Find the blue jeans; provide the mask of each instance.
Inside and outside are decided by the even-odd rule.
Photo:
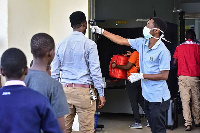
[[[146,116],[151,128],[152,133],[166,133],[165,122],[166,124],[166,112],[169,108],[170,100],[165,101],[161,102],[150,102],[146,100],[143,101],[145,101],[144,104],[144,109]]]

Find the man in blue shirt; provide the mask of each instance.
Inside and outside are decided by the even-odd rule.
[[[95,94],[94,87],[96,88],[99,94],[99,103],[98,107],[100,108],[104,106],[105,102],[104,91],[104,84],[102,79],[102,75],[100,67],[99,58],[97,48],[95,42],[85,37],[87,27],[87,23],[86,18],[84,13],[80,11],[76,11],[71,14],[70,17],[71,26],[73,30],[72,34],[66,38],[60,43],[56,45],[55,56],[51,66],[52,70],[51,76],[56,79],[61,81],[63,85],[66,96],[68,100],[69,107],[71,112],[69,115],[66,115],[65,122],[66,127],[68,132],[72,132],[72,126],[76,112],[78,116],[80,127],[80,132],[85,133],[94,133],[94,116],[96,109],[96,98]]]
[[[103,35],[112,41],[118,44],[123,45],[130,46],[134,49],[136,49],[139,53],[140,73],[133,73],[129,78],[130,82],[135,82],[141,79],[142,89],[142,94],[145,100],[145,113],[150,125],[152,133],[166,133],[165,122],[166,117],[165,114],[169,107],[170,93],[166,81],[167,80],[170,68],[170,64],[171,56],[169,51],[161,40],[167,27],[165,21],[159,18],[155,17],[149,20],[143,30],[143,34],[145,38],[127,39],[117,35],[115,35],[97,26],[91,26],[92,31]]]
[[[1,71],[2,75],[6,77],[6,81],[5,85],[0,90],[0,102],[1,100],[0,109],[0,132],[3,133],[40,133],[41,129],[46,133],[61,133],[61,131],[58,122],[49,102],[46,97],[39,93],[25,86],[25,84],[23,81],[28,72],[26,56],[22,51],[16,48],[10,48],[4,52],[1,58]]]
[[[1,72],[0,75],[0,87],[2,87],[1,78]]]

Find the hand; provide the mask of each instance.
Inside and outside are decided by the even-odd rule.
[[[126,56],[131,56],[132,53],[129,51],[128,50]]]
[[[111,65],[112,68],[115,68],[117,66],[115,62],[114,61]]]
[[[103,97],[99,97],[99,101],[98,108],[102,108],[104,105],[106,101],[104,95]]]
[[[135,82],[141,79],[144,79],[143,74],[144,73],[131,73],[131,74],[128,78],[131,83]]]
[[[105,30],[97,26],[90,26],[92,33],[95,33],[102,34],[104,31]]]

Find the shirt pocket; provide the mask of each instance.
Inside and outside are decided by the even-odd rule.
[[[144,61],[144,65],[147,67],[144,69],[148,69],[146,70],[147,74],[155,74],[159,73],[159,60],[158,56],[157,56],[150,54],[146,54],[145,60]]]

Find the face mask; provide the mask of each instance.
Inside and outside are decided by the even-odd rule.
[[[153,37],[150,33],[151,29],[150,29],[145,26],[143,29],[143,34],[146,39],[148,39],[152,37]]]
[[[167,42],[171,43],[171,42],[165,39],[164,36],[164,32],[163,31],[159,29],[162,34],[159,38],[157,38],[151,35],[150,32],[151,30],[156,29],[158,28],[156,28],[150,29],[145,26],[143,29],[143,34],[146,39],[148,39],[152,38],[152,37],[156,39],[160,39],[160,38],[166,41]]]

